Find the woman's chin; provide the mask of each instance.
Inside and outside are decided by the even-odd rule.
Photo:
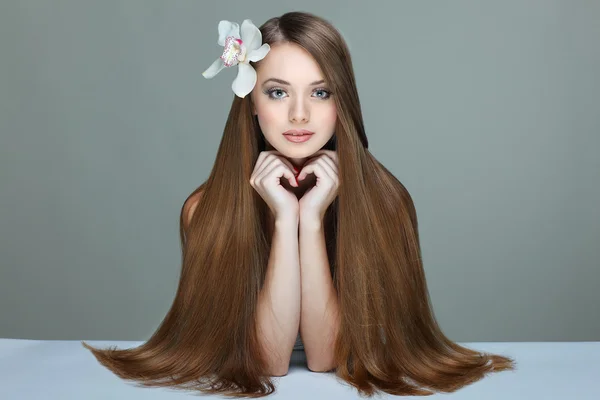
[[[316,141],[312,143],[294,143],[286,142],[279,146],[279,149],[275,149],[288,158],[303,158],[310,157],[322,148],[324,146],[315,145]]]

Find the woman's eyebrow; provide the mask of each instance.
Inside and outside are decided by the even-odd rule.
[[[290,83],[284,80],[276,78],[270,78],[263,82],[263,85],[270,81],[272,81],[285,85],[291,85]],[[315,81],[309,84],[309,86],[317,85],[326,82],[323,80],[318,80],[320,81]]]

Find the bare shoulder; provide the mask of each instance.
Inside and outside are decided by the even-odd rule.
[[[196,193],[190,196],[185,202],[183,208],[184,228],[187,230],[191,222],[194,212],[196,209],[204,190],[201,190]]]

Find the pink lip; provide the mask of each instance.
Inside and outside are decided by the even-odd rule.
[[[313,132],[308,130],[298,129],[292,129],[294,130],[289,130],[283,133],[285,135],[291,134],[295,134],[299,135],[302,134],[306,134],[310,135],[315,133]]]
[[[291,142],[298,143],[302,143],[307,141],[314,136],[310,134],[306,134],[304,135],[284,135],[285,139]]]

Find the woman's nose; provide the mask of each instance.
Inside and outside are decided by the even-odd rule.
[[[309,118],[309,112],[305,105],[300,101],[296,101],[292,106],[292,108],[290,111],[290,120],[297,123],[300,122],[307,122]]]
[[[296,116],[292,117],[291,121],[296,123],[301,122],[307,122],[308,120],[309,119],[304,116]]]

